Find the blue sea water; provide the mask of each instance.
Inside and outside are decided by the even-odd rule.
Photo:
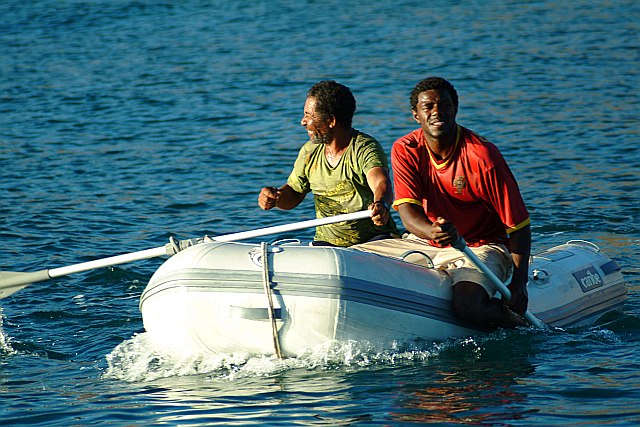
[[[306,90],[320,79],[334,79],[351,87],[359,103],[354,126],[378,138],[388,152],[394,140],[415,128],[407,100],[414,83],[431,74],[450,78],[460,93],[459,121],[497,144],[511,165],[530,209],[535,252],[572,239],[588,239],[620,263],[630,289],[623,311],[606,316],[594,327],[557,331],[517,330],[377,351],[355,342],[284,361],[238,354],[178,362],[154,353],[147,342],[137,302],[161,258],[81,273],[31,285],[0,303],[0,425],[76,426],[349,425],[621,426],[640,425],[640,84],[640,4],[634,0],[522,1],[258,1],[4,0],[0,5],[0,268],[4,271],[37,271],[160,246],[172,235],[184,238],[227,233],[314,218],[311,199],[292,212],[261,211],[256,204],[260,187],[284,183],[306,132],[299,126]],[[296,235],[311,239],[311,229]]]

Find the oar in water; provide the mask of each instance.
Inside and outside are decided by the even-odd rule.
[[[54,269],[47,269],[34,272],[20,272],[0,271],[0,299],[10,295],[33,283],[84,271],[167,255],[174,255],[174,244],[170,243],[159,247],[110,257]],[[225,242],[234,241],[258,237],[346,221],[351,221],[370,217],[371,211],[365,210],[358,212],[282,225],[269,227],[212,237],[210,239],[216,241]]]
[[[493,283],[496,287],[499,293],[508,301],[511,299],[511,292],[507,287],[477,256],[468,246],[463,238],[460,236],[457,241],[452,244],[453,247],[463,252],[473,265],[486,275]],[[525,320],[537,328],[544,328],[544,323],[533,315],[528,309],[524,315]]]

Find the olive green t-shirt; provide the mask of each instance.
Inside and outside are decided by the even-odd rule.
[[[366,173],[374,167],[383,167],[388,169],[388,160],[380,144],[370,136],[355,130],[350,142],[335,168],[330,165],[324,153],[325,145],[309,141],[301,149],[288,180],[288,185],[297,192],[305,194],[313,191],[317,218],[321,218],[365,210],[373,200],[373,193],[367,184]],[[375,226],[369,218],[360,220],[342,222],[316,227],[315,241],[325,241],[338,246],[347,246],[365,242],[380,234],[398,234],[397,228],[392,218],[385,226]]]

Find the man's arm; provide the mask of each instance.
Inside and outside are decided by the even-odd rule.
[[[410,232],[420,238],[427,239],[435,241],[438,245],[443,246],[449,245],[456,241],[458,237],[458,232],[453,223],[449,222],[444,218],[439,217],[436,221],[432,223],[423,211],[422,207],[412,203],[403,203],[398,206],[398,211],[404,226]]]
[[[393,199],[392,188],[387,169],[383,167],[374,167],[366,173],[367,182],[373,193],[373,199],[374,203],[369,206],[369,209],[372,210],[372,220],[376,226],[383,226],[389,221],[390,217],[389,207]],[[383,203],[375,203],[377,202],[385,202]]]
[[[285,184],[279,188],[271,187],[263,187],[259,195],[258,200],[259,206],[264,210],[268,210],[276,207],[285,210],[289,210],[294,208],[300,204],[307,194],[295,192],[288,184]]]
[[[526,287],[528,280],[528,270],[531,246],[531,235],[530,224],[521,229],[511,233],[509,237],[509,243],[514,265],[514,271],[511,283],[509,286],[512,296],[508,306],[517,313],[524,314],[527,308],[528,302],[528,292]]]

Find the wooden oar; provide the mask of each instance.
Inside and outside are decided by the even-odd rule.
[[[54,269],[47,269],[34,272],[20,272],[0,271],[0,299],[10,295],[33,283],[84,271],[106,267],[130,262],[173,254],[172,244],[167,244],[159,247],[110,257]],[[368,210],[358,212],[282,225],[263,228],[213,237],[209,237],[215,241],[225,242],[234,241],[258,237],[340,222],[369,218],[372,213]]]
[[[460,235],[458,240],[451,245],[462,252],[463,252],[473,265],[486,275],[493,283],[501,295],[508,301],[511,299],[511,292],[507,287],[477,256],[468,246],[463,238]],[[544,328],[544,323],[533,315],[528,309],[523,316],[527,322],[538,328]]]

